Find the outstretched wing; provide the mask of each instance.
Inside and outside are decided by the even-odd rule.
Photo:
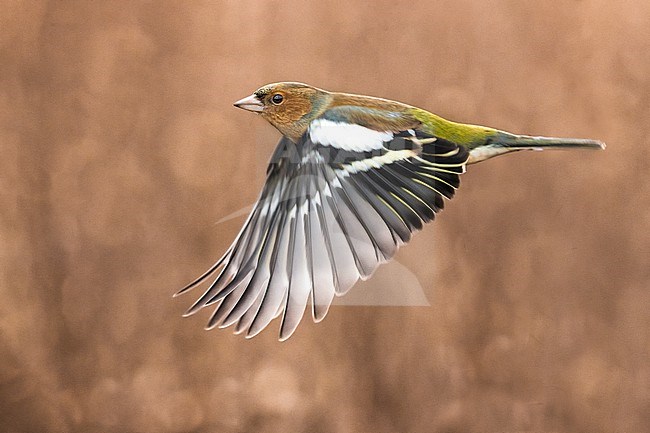
[[[360,125],[322,118],[313,121],[305,135],[296,143],[284,138],[278,144],[269,166],[267,180],[259,198],[238,236],[222,258],[204,274],[178,293],[182,293],[211,278],[211,284],[186,313],[190,315],[207,306],[217,305],[206,328],[235,326],[235,332],[251,337],[260,332],[277,316],[282,315],[280,340],[287,339],[295,330],[309,303],[315,322],[325,317],[334,297],[345,294],[358,280],[369,278],[379,265],[393,257],[399,246],[409,241],[412,234],[432,219],[444,205],[443,198],[452,198],[468,158],[467,149],[415,129],[400,131],[378,131]]]

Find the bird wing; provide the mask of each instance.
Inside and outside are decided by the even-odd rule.
[[[412,234],[432,219],[444,205],[443,198],[451,198],[459,184],[459,176],[464,170],[469,155],[465,148],[415,129],[400,131],[380,131],[357,124],[344,122],[325,115],[311,122],[309,129],[296,144],[285,137],[280,141],[271,159],[265,184],[261,194],[238,236],[222,258],[204,274],[178,293],[182,293],[210,278],[214,278],[202,296],[191,306],[186,315],[218,303],[206,328],[235,326],[235,332],[251,337],[260,332],[277,316],[282,315],[280,340],[288,338],[295,330],[309,303],[315,322],[325,317],[334,297],[345,294],[358,279],[368,279],[379,265],[393,257],[399,246],[409,241]]]

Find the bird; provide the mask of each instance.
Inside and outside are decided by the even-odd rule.
[[[205,283],[207,287],[183,316],[189,316],[207,307],[215,307],[205,329],[234,327],[234,332],[250,338],[260,333],[273,319],[281,317],[279,340],[284,341],[293,334],[308,308],[315,323],[324,319],[335,296],[344,296],[357,281],[369,279],[379,265],[386,262],[437,214],[454,195],[467,166],[504,154],[518,151],[573,148],[604,149],[606,144],[598,140],[518,135],[489,127],[450,121],[423,109],[383,98],[328,91],[298,82],[281,82],[262,86],[251,95],[235,102],[234,106],[257,114],[277,129],[282,136],[270,159],[263,188],[241,230],[223,256],[204,273],[174,295],[179,295]]]

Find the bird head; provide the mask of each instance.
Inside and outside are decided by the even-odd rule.
[[[253,94],[234,103],[234,106],[259,114],[285,136],[295,141],[307,130],[308,124],[325,110],[331,99],[331,94],[325,91],[302,83],[283,82],[266,85],[256,90]]]

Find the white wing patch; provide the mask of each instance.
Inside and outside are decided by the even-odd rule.
[[[360,152],[377,150],[382,149],[384,143],[393,139],[394,135],[392,132],[388,132],[376,131],[359,125],[333,121],[324,119],[316,119],[310,124],[309,131],[309,135],[312,142],[320,144],[324,146],[331,146],[343,150]]]
[[[384,165],[394,163],[394,162],[417,156],[416,152],[409,150],[400,150],[396,151],[390,151],[383,155],[364,159],[363,160],[353,161],[349,164],[345,164],[342,169],[336,170],[337,174],[341,174],[345,175],[368,171],[373,168],[378,169]]]

